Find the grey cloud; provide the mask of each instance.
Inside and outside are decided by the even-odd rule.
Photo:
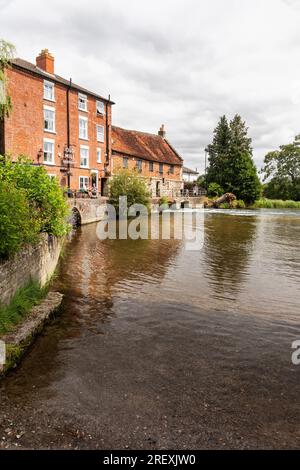
[[[255,162],[261,167],[264,154],[287,140],[300,130],[300,79],[298,86],[299,66],[296,60],[300,44],[299,23],[300,15],[299,0],[253,0],[249,2],[238,0],[177,0],[155,0],[151,2],[112,0],[108,2],[92,0],[85,4],[78,0],[53,0],[45,15],[44,3],[37,0],[0,0],[1,14],[1,36],[15,43],[20,56],[32,61],[41,48],[47,47],[55,53],[57,72],[104,95],[111,94],[116,103],[113,112],[115,124],[156,133],[161,123],[166,123],[169,139],[190,166],[204,169],[204,149],[211,140],[213,130],[220,116],[226,113],[230,119],[237,112],[246,120],[253,142]]]

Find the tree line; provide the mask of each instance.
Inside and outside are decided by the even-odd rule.
[[[207,146],[208,160],[208,167],[206,177],[199,177],[199,184],[206,184],[210,196],[217,196],[227,192],[233,193],[247,204],[252,204],[261,196],[271,199],[293,200],[300,201],[300,136],[296,136],[292,143],[280,146],[279,150],[269,152],[264,159],[264,164],[261,173],[264,184],[261,183],[253,159],[252,142],[248,135],[248,129],[240,115],[236,115],[230,122],[225,115],[221,117],[214,131],[212,143]]]

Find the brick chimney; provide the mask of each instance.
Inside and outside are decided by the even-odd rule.
[[[159,131],[158,130],[158,135],[162,137],[163,138],[167,137],[166,136],[166,132],[165,129],[164,124],[162,124]]]
[[[36,59],[36,66],[43,70],[44,71],[50,74],[54,74],[54,58],[48,50],[49,49],[43,49],[39,55]]]

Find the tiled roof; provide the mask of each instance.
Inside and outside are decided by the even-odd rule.
[[[22,69],[41,76],[46,79],[53,80],[54,82],[62,84],[69,87],[70,81],[59,76],[55,74],[53,75],[46,72],[35,65],[25,60],[18,58],[11,60],[12,66],[18,68]],[[88,90],[72,82],[72,88],[77,90],[80,92],[85,93],[109,103],[113,104],[115,103],[106,98]]]
[[[116,153],[162,163],[182,165],[183,160],[166,139],[158,135],[132,130],[127,130],[116,126],[112,126],[112,151]]]

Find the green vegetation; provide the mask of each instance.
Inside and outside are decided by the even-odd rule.
[[[201,174],[203,175],[200,175],[196,181],[196,185],[200,188],[202,189],[206,188],[206,179],[205,174]]]
[[[220,196],[225,193],[224,192],[223,188],[217,183],[210,183],[208,187],[208,195],[213,198],[216,197]]]
[[[150,196],[145,180],[142,178],[135,172],[125,169],[120,171],[117,175],[113,176],[109,184],[109,203],[114,206],[119,215],[119,197],[123,196],[127,196],[127,205],[128,209],[134,204],[141,204],[149,208],[150,200]]]
[[[280,146],[279,150],[268,153],[265,157],[264,162],[264,166],[262,170],[264,174],[264,180],[271,179],[264,187],[263,194],[266,198],[276,199],[300,201],[300,135],[298,135],[291,144]]]
[[[35,243],[38,239],[38,234],[43,232],[56,236],[62,236],[67,233],[68,227],[66,220],[68,212],[68,207],[59,184],[55,179],[51,180],[48,176],[44,167],[32,165],[32,162],[24,157],[20,157],[15,163],[8,156],[0,156],[0,258],[5,259],[14,254],[26,243]]]
[[[17,292],[8,306],[0,307],[0,336],[8,332],[26,316],[34,306],[38,304],[45,296],[48,290],[48,286],[41,288],[37,282],[30,282],[27,286],[21,289]]]
[[[169,200],[167,196],[162,196],[159,201],[159,205],[162,206],[168,206],[168,204]]]
[[[219,205],[219,209],[232,209],[231,205],[228,203],[223,203]]]
[[[1,39],[0,40],[0,120],[9,115],[12,109],[12,105],[11,98],[7,93],[7,78],[5,73],[5,69],[9,66],[10,60],[14,57],[15,53],[15,47],[11,44]]]
[[[32,220],[30,206],[24,190],[18,190],[13,184],[6,182],[0,181],[0,254],[2,258],[6,258],[19,250],[24,243],[33,243],[36,241],[37,229],[37,224],[35,220]]]
[[[274,200],[263,198],[256,201],[252,206],[251,204],[251,208],[258,208],[277,209],[300,209],[300,201],[286,200]]]
[[[232,208],[239,209],[245,209],[246,207],[246,205],[244,201],[242,200],[237,200],[232,202]]]
[[[214,132],[213,142],[207,148],[209,156],[209,165],[207,173],[207,182],[209,186],[213,184],[225,193],[232,193],[248,204],[253,202],[259,197],[261,186],[257,175],[257,171],[254,163],[252,157],[251,139],[247,136],[248,130],[245,124],[238,114],[229,124],[226,116],[222,116]]]

